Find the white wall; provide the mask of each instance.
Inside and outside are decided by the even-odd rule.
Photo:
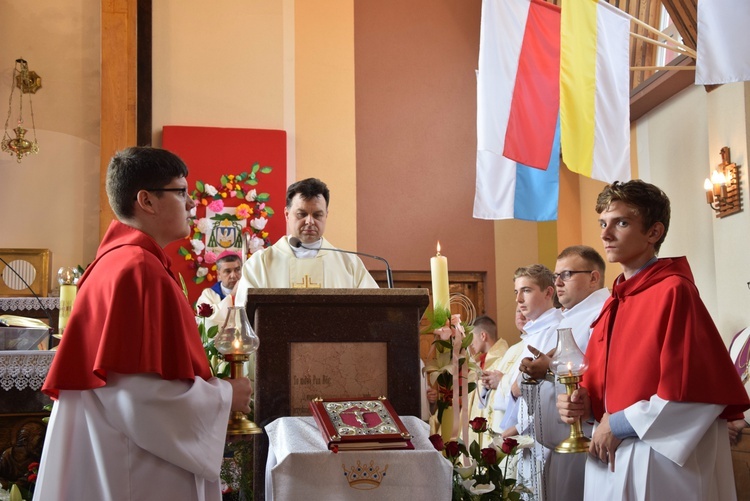
[[[63,265],[85,265],[93,260],[98,245],[99,181],[100,59],[100,3],[96,0],[81,0],[73,3],[48,0],[25,3],[9,0],[0,0],[0,111],[3,125],[7,116],[7,104],[15,59],[22,57],[27,60],[30,68],[42,77],[42,87],[32,98],[40,153],[24,158],[19,165],[14,158],[4,152],[0,158],[0,248],[46,248],[52,251],[52,288],[57,287],[56,270]],[[27,138],[33,135],[26,97],[24,103],[24,116]],[[15,89],[10,129],[15,126],[19,89]]]
[[[663,189],[670,198],[672,206],[672,217],[668,235],[660,253],[663,257],[684,255],[688,258],[701,296],[727,343],[739,329],[750,324],[749,291],[745,283],[750,279],[750,256],[746,251],[750,213],[746,211],[718,220],[706,203],[703,183],[711,167],[721,162],[719,152],[722,146],[731,147],[732,159],[741,165],[743,204],[747,205],[747,148],[745,87],[742,83],[721,86],[708,94],[702,85],[688,88],[639,120],[637,125],[638,149],[638,161],[641,177]]]

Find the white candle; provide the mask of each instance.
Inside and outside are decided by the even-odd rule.
[[[437,246],[437,254],[430,259],[431,269],[433,304],[433,309],[437,311],[438,308],[446,309],[450,309],[449,301],[450,301],[447,257],[440,255],[440,245],[438,241]]]

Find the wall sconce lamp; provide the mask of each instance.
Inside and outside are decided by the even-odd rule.
[[[15,155],[19,164],[22,158],[32,153],[38,153],[39,149],[36,135],[33,108],[31,97],[41,86],[41,77],[33,71],[29,71],[27,62],[20,58],[15,61],[9,104],[8,115],[5,124],[4,133],[0,148],[11,155]],[[20,89],[21,94],[19,98],[17,125],[13,130],[16,138],[11,138],[8,133],[8,126],[11,118],[13,103],[13,94],[16,87]],[[25,93],[27,96],[34,136],[33,142],[24,137],[28,131],[23,125],[23,98]]]
[[[706,179],[704,183],[704,188],[706,191],[706,201],[716,213],[716,217],[722,218],[742,211],[739,177],[739,168],[735,163],[731,163],[730,156],[730,148],[725,146],[720,151],[722,163],[715,167],[712,171],[710,180]]]

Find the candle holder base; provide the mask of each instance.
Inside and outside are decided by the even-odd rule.
[[[562,453],[583,453],[589,451],[590,444],[591,440],[586,437],[569,437],[563,441],[555,447],[555,452]]]
[[[258,426],[242,412],[238,411],[233,411],[230,416],[227,429],[227,435],[249,435],[262,433],[263,429]],[[250,358],[250,354],[225,354],[224,357],[226,361],[230,363],[230,379],[235,379],[243,377],[243,366]]]
[[[263,432],[263,429],[256,425],[253,421],[249,420],[245,414],[236,410],[232,414],[229,420],[227,430],[227,435],[246,435],[259,434]]]

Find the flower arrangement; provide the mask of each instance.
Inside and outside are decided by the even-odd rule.
[[[469,393],[476,388],[475,375],[477,366],[466,351],[472,340],[471,325],[461,324],[460,315],[451,315],[448,309],[434,312],[431,320],[430,329],[434,332],[433,350],[434,358],[430,359],[423,370],[428,379],[429,385],[437,388],[438,394],[437,403],[437,418],[442,428],[444,440],[449,440],[452,429],[461,429],[460,423],[454,426],[456,416],[463,407],[466,417],[468,412],[464,403]],[[459,399],[461,403],[454,409],[454,398]],[[445,415],[448,409],[453,409],[453,416]],[[459,382],[454,387],[454,380]]]
[[[486,418],[478,417],[470,422],[471,429],[479,435],[479,441],[473,441],[468,450],[461,441],[450,441],[445,444],[439,433],[429,437],[434,447],[443,454],[453,467],[452,501],[519,500],[522,494],[529,491],[517,483],[515,478],[508,478],[508,462],[506,458],[512,457],[516,452],[519,443],[512,438],[490,437],[489,446],[482,448],[482,434],[489,433]],[[460,456],[464,457],[463,464]]]
[[[230,365],[224,362],[220,354],[214,345],[214,339],[217,334],[219,329],[219,325],[214,325],[207,329],[206,326],[206,319],[212,316],[214,307],[207,303],[202,303],[197,306],[197,315],[200,319],[198,330],[200,334],[202,343],[210,366],[212,376],[223,378],[228,377],[230,372]]]
[[[199,180],[195,182],[196,189],[190,194],[197,204],[191,223],[190,246],[180,246],[178,252],[196,272],[192,282],[197,284],[214,282],[216,278],[216,261],[218,257],[217,249],[244,248],[242,243],[246,236],[247,246],[244,250],[250,255],[270,245],[269,234],[265,229],[268,219],[274,216],[275,212],[268,204],[271,195],[263,192],[258,193],[254,186],[258,185],[258,175],[271,173],[273,168],[269,166],[262,167],[256,162],[248,173],[221,175],[218,187]],[[205,217],[207,209],[215,214],[211,217]],[[225,210],[233,207],[234,214]],[[199,211],[204,215],[199,217]]]

